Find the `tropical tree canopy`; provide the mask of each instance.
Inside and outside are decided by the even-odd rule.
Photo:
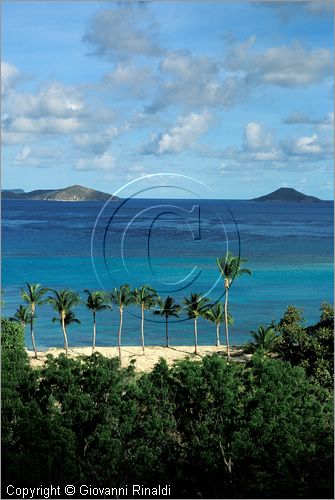
[[[123,284],[118,288],[114,288],[114,289],[111,294],[111,298],[112,302],[116,304],[119,308],[124,307],[132,303],[133,302],[133,298],[128,284]]]
[[[179,317],[179,313],[181,309],[180,305],[175,303],[175,299],[171,296],[167,296],[165,300],[159,298],[157,303],[158,307],[159,308],[154,311],[154,315],[158,315],[163,316],[167,318],[171,316],[175,317]]]
[[[204,317],[206,319],[215,323],[215,324],[219,324],[223,322],[225,318],[225,311],[224,304],[220,302],[217,302],[217,303],[205,310]],[[228,321],[231,326],[234,322],[233,318],[228,312]]]
[[[21,295],[23,300],[28,303],[32,315],[36,314],[35,313],[36,306],[44,304],[48,299],[43,299],[44,295],[50,290],[48,288],[44,288],[39,284],[29,284],[28,282],[26,283],[27,289],[21,289]]]
[[[133,294],[133,302],[138,305],[144,309],[149,309],[154,306],[157,302],[158,297],[157,296],[157,292],[152,288],[147,285],[144,285],[140,288],[135,288],[132,294]]]
[[[77,293],[67,289],[63,289],[59,291],[53,289],[54,296],[48,296],[48,300],[54,309],[56,311],[60,314],[68,312],[80,302],[79,296]]]
[[[27,306],[26,307],[21,304],[18,308],[14,315],[11,319],[20,323],[23,325],[25,325],[30,322],[31,318],[31,313],[30,308],[31,307]]]
[[[253,340],[250,344],[250,350],[252,351],[261,350],[265,352],[273,352],[280,338],[278,334],[275,329],[275,326],[272,322],[269,326],[265,327],[262,325],[259,326],[257,331],[250,331]]]
[[[64,322],[65,326],[67,326],[73,323],[81,324],[81,321],[75,317],[75,313],[72,311],[66,311],[65,314],[64,318]],[[61,318],[57,317],[53,317],[55,318],[52,318],[52,322],[57,322],[61,323]]]
[[[209,306],[208,305],[209,300],[207,297],[203,297],[201,294],[197,293],[191,293],[190,297],[185,297],[184,299],[184,303],[186,307],[187,313],[189,318],[193,318],[193,319],[198,317],[204,315]]]
[[[86,307],[90,310],[95,312],[103,310],[110,309],[111,306],[107,304],[108,299],[108,295],[105,292],[101,291],[91,291],[87,289],[83,290],[87,294]]]
[[[238,256],[234,256],[229,250],[227,255],[217,259],[217,264],[219,268],[220,272],[222,276],[225,280],[225,286],[229,288],[234,279],[244,274],[252,275],[251,269],[243,268],[240,266],[248,260],[243,259]]]

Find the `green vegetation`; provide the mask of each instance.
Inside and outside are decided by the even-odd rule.
[[[58,292],[57,290],[52,290],[53,296],[48,296],[48,301],[59,315],[59,319],[61,324],[62,329],[64,338],[64,347],[66,354],[66,358],[68,355],[68,345],[67,328],[66,317],[73,317],[72,321],[74,321],[72,308],[78,305],[80,299],[78,294],[70,290],[63,289]]]
[[[32,284],[26,283],[27,290],[22,289],[21,294],[23,300],[28,303],[29,310],[30,316],[31,338],[34,351],[35,355],[35,358],[37,358],[37,350],[35,341],[34,328],[34,323],[36,316],[36,307],[41,305],[45,303],[43,297],[47,291],[47,288],[42,288],[40,284]]]
[[[93,320],[93,330],[92,351],[92,355],[94,351],[96,343],[96,313],[99,311],[109,309],[112,307],[107,304],[107,297],[105,293],[101,291],[94,291],[92,292],[87,289],[83,290],[87,295],[86,307],[92,312]]]
[[[333,387],[334,359],[334,309],[330,304],[323,302],[320,308],[321,313],[319,322],[311,326],[305,327],[301,311],[297,308],[293,306],[289,306],[283,317],[280,321],[277,327],[278,331],[281,335],[276,350],[281,358],[288,361],[295,366],[301,366],[305,369],[307,374],[317,382],[326,387]]]
[[[205,309],[204,318],[210,321],[215,323],[216,327],[216,346],[220,346],[220,325],[225,319],[225,308],[223,304],[219,302],[213,306],[206,310]],[[232,325],[233,323],[233,319],[228,312],[227,316],[228,324]]]
[[[227,255],[222,257],[221,259],[217,258],[217,264],[224,282],[225,294],[225,329],[226,335],[227,357],[229,362],[230,356],[229,329],[228,328],[229,323],[228,312],[228,302],[229,290],[234,280],[240,276],[246,274],[250,275],[252,274],[250,270],[246,268],[241,268],[241,264],[245,263],[247,259],[242,259],[238,256],[234,256],[229,250]]]
[[[157,304],[158,308],[154,312],[155,315],[159,315],[165,317],[165,329],[166,343],[166,347],[169,347],[168,321],[169,317],[178,317],[182,307],[178,304],[176,304],[174,298],[168,295],[165,301],[159,298],[158,299]]]
[[[145,351],[144,332],[144,314],[145,310],[151,309],[153,307],[157,304],[158,298],[157,294],[154,289],[144,284],[141,288],[135,288],[133,292],[132,291],[132,296],[133,302],[139,306],[141,310],[141,342],[143,355]]]
[[[270,353],[275,351],[280,337],[276,331],[274,323],[271,323],[267,328],[262,325],[259,326],[257,331],[250,331],[253,341],[247,345],[247,349],[250,352],[262,351],[264,353]]]
[[[196,293],[192,293],[189,298],[185,297],[184,302],[187,312],[189,318],[194,320],[194,336],[195,354],[199,354],[197,349],[198,345],[198,337],[197,322],[199,317],[204,315],[209,306],[208,303],[209,299],[201,296],[201,294]]]
[[[63,354],[56,358],[50,356],[42,369],[32,370],[24,349],[23,326],[17,322],[2,319],[2,443],[3,461],[2,482],[4,499],[7,484],[29,487],[44,485],[88,484],[92,486],[117,487],[134,484],[149,486],[170,484],[172,498],[331,498],[333,466],[333,418],[332,392],[320,375],[320,369],[328,371],[332,348],[329,336],[333,320],[333,310],[323,303],[320,322],[308,328],[301,326],[302,318],[292,306],[275,328],[283,332],[277,355],[284,359],[273,359],[258,350],[247,364],[229,363],[222,357],[216,354],[198,361],[184,360],[169,368],[163,359],[150,373],[136,374],[133,366],[122,370],[118,358],[108,359],[98,354],[78,359],[68,359]]]
[[[133,297],[130,290],[129,285],[122,285],[119,289],[115,288],[111,295],[111,299],[114,304],[116,304],[119,309],[120,318],[118,332],[118,343],[119,357],[121,360],[121,340],[123,320],[123,309],[133,302]]]

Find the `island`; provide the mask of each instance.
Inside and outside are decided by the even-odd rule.
[[[288,188],[282,187],[266,195],[250,200],[250,201],[265,202],[289,202],[300,203],[305,202],[310,203],[321,202],[322,200],[316,197],[312,196],[306,195],[292,188]]]
[[[35,190],[30,192],[26,192],[17,190],[2,190],[2,199],[13,199],[32,200],[55,201],[66,201],[70,202],[91,201],[105,201],[110,200],[118,201],[120,198],[116,196],[106,193],[78,185],[74,185],[66,188],[47,190]]]

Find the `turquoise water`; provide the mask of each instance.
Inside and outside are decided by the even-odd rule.
[[[116,203],[107,206],[99,218],[102,203],[68,203],[3,200],[3,246],[2,285],[4,292],[4,315],[12,315],[20,302],[20,289],[26,281],[37,282],[52,288],[71,288],[81,293],[84,288],[109,290],[125,282],[133,287],[146,283],[158,290],[161,296],[174,295],[179,302],[193,291],[205,293],[214,301],[222,299],[223,287],[215,262],[216,256],[225,254],[227,249],[248,259],[247,265],[253,272],[252,277],[242,277],[234,282],[230,294],[230,311],[236,320],[231,332],[233,345],[248,340],[249,331],[280,317],[290,303],[303,308],[307,324],[317,320],[322,299],[333,302],[333,203],[315,204],[269,204],[241,201],[163,200],[157,209],[157,200],[133,200],[124,206]],[[36,339],[39,349],[62,345],[62,334],[58,325],[50,322],[55,314],[48,304],[39,309],[36,324]],[[118,323],[118,311],[98,313],[97,345],[115,345]],[[91,316],[82,304],[76,311],[82,324],[69,326],[69,343],[73,346],[91,345]],[[139,345],[140,325],[137,308],[129,307],[125,313],[123,339],[125,345]],[[183,314],[179,321],[171,322],[170,332],[171,342],[176,345],[193,344],[192,322]],[[145,327],[147,344],[158,345],[164,343],[164,324],[149,311]],[[215,337],[214,324],[199,320],[199,344],[213,344]],[[26,346],[30,347],[29,331]]]

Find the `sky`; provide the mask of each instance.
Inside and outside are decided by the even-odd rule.
[[[241,199],[262,195],[281,187],[292,187],[305,193],[327,199],[333,199],[333,3],[319,0],[293,2],[263,1],[246,2],[210,1],[97,2],[89,1],[6,1],[2,2],[2,60],[1,64],[2,120],[2,188],[55,189],[77,184],[112,193],[136,178],[169,172],[191,177],[208,185],[212,198]]]

